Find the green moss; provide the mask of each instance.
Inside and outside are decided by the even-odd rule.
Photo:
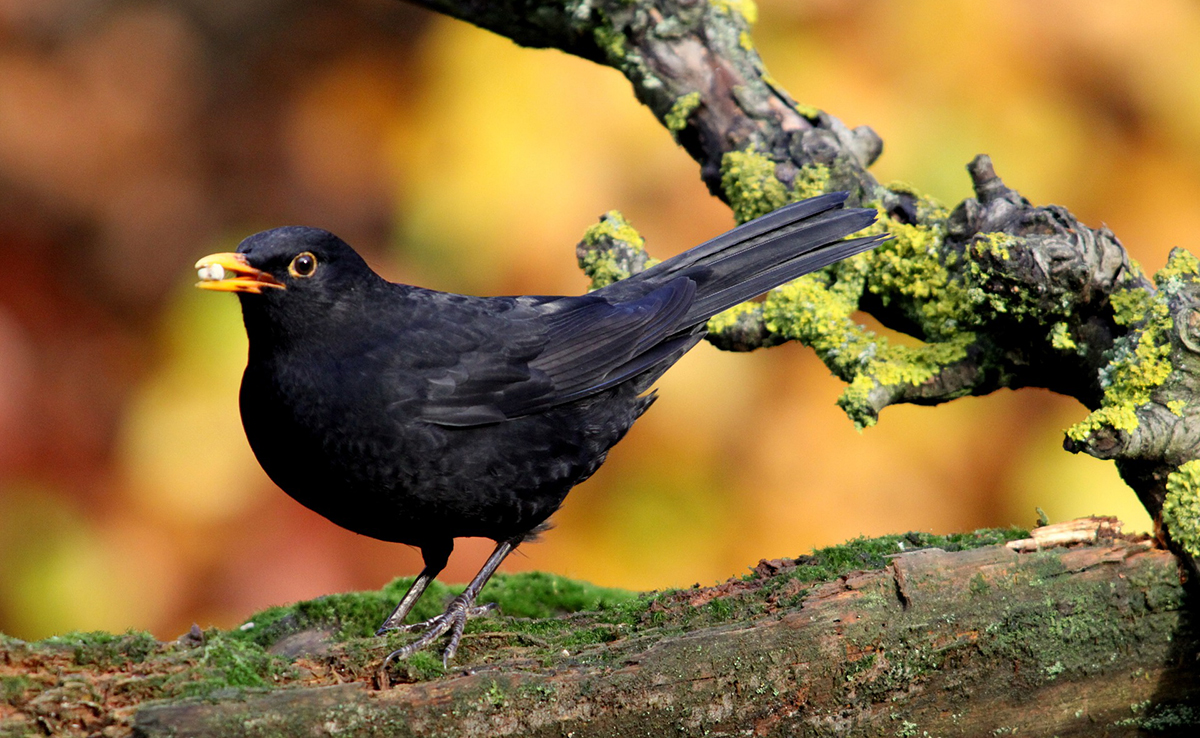
[[[107,668],[129,663],[141,663],[158,649],[158,641],[148,632],[130,630],[123,634],[114,634],[102,631],[82,632],[73,632],[45,639],[42,643],[54,646],[67,646],[73,650],[76,665],[95,665]]]
[[[227,633],[230,639],[252,643],[259,648],[267,648],[294,633],[314,629],[330,629],[336,640],[371,639],[379,625],[411,585],[413,577],[396,578],[381,590],[330,595],[286,606],[274,607],[255,614],[241,628]],[[637,598],[636,594],[625,590],[603,587],[542,572],[526,572],[517,574],[496,573],[477,598],[480,604],[496,603],[502,615],[526,618],[548,618],[584,610],[613,608]],[[408,617],[408,622],[420,622],[441,613],[446,601],[462,591],[463,585],[449,586],[436,581],[431,584]]]
[[[233,633],[210,631],[206,635],[197,666],[198,680],[184,685],[182,690],[184,694],[194,696],[206,695],[218,690],[233,688],[266,688],[288,673],[290,666],[285,660],[267,653],[260,645],[249,640],[236,637]]]
[[[590,583],[542,572],[524,572],[516,574],[497,574],[486,585],[479,598],[481,603],[495,602],[505,616],[532,618],[548,618],[576,612],[612,608],[637,600],[637,594],[627,590],[602,587]]]
[[[230,638],[252,642],[261,647],[267,647],[296,632],[317,628],[334,630],[337,639],[371,636],[414,579],[410,577],[395,580],[380,590],[330,595],[289,605],[273,607],[255,614],[240,628],[230,632]],[[437,600],[439,594],[445,594],[444,586],[436,582],[421,600]]]
[[[0,701],[9,704],[13,704],[22,699],[27,691],[33,687],[33,683],[28,677],[19,674],[11,676],[0,676]]]
[[[729,151],[722,157],[721,170],[722,187],[738,223],[743,223],[779,208],[788,202],[788,190],[776,175],[776,163],[752,147],[744,151]]]
[[[797,557],[797,568],[788,572],[787,578],[799,580],[806,583],[832,581],[853,571],[884,568],[896,554],[919,549],[936,548],[951,552],[991,546],[1028,537],[1028,529],[1011,527],[1009,528],[982,529],[967,533],[940,535],[918,532],[890,535],[873,538],[860,538],[838,545],[814,550],[812,555]]]
[[[676,99],[671,108],[664,117],[664,123],[667,128],[674,133],[678,133],[686,127],[688,119],[701,103],[701,95],[697,90]]]
[[[1200,460],[1193,460],[1183,464],[1174,472],[1169,475],[1166,486],[1167,493],[1162,507],[1162,519],[1173,540],[1194,557],[1200,558]]]
[[[439,678],[445,674],[445,668],[440,657],[431,651],[419,651],[404,659],[403,664],[408,670],[409,677],[415,681],[426,681]]]

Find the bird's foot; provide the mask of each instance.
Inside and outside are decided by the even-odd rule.
[[[421,636],[415,641],[390,653],[385,659],[382,668],[386,670],[393,659],[403,659],[424,648],[448,631],[450,635],[447,645],[442,654],[443,667],[448,667],[448,663],[454,656],[459,646],[466,623],[469,618],[485,614],[497,608],[495,602],[475,607],[472,599],[460,594],[452,600],[442,614],[420,623],[381,627],[376,634],[381,634],[390,630],[400,630],[408,632],[422,632]]]

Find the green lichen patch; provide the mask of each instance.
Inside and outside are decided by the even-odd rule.
[[[1193,735],[1200,731],[1200,707],[1183,703],[1170,703],[1154,705],[1147,702],[1131,705],[1131,711],[1138,713],[1133,717],[1115,721],[1114,726],[1120,728],[1134,727],[1149,735]]]
[[[830,191],[831,171],[827,165],[821,164],[807,164],[800,168],[793,182],[791,193],[791,201],[797,201],[818,196]]]
[[[798,201],[828,192],[832,174],[830,167],[823,164],[808,164],[799,169],[790,188],[777,177],[775,161],[752,146],[746,150],[728,152],[722,157],[721,170],[722,188],[738,223],[743,223],[771,212],[789,203]]]
[[[1170,302],[1177,293],[1200,278],[1200,259],[1181,249],[1171,251],[1167,264],[1154,277],[1158,291],[1152,291],[1135,285],[1115,291],[1111,297],[1114,323],[1130,328],[1129,332],[1115,341],[1108,363],[1101,371],[1100,377],[1103,394],[1100,408],[1067,430],[1068,438],[1081,442],[1103,427],[1131,433],[1139,427],[1138,408],[1154,401],[1154,395],[1172,375],[1172,334],[1175,328],[1171,315]],[[1183,408],[1178,397],[1165,403],[1174,414],[1181,415]]]
[[[1113,319],[1116,324],[1124,326],[1131,326],[1145,321],[1155,308],[1155,301],[1153,293],[1145,289],[1133,288],[1128,288],[1115,291],[1110,297],[1110,303],[1113,309]]]
[[[626,57],[628,50],[627,38],[623,32],[607,24],[598,24],[593,30],[593,37],[596,44],[605,54],[608,61],[615,66],[619,67]]]
[[[1162,519],[1173,540],[1194,557],[1200,558],[1200,460],[1193,460],[1183,464],[1174,472],[1168,476],[1166,487],[1167,491],[1162,510]]]
[[[811,121],[815,122],[819,120],[823,111],[819,108],[815,106],[798,103],[793,107],[801,116]],[[773,86],[777,86],[773,79],[768,82]]]
[[[1081,443],[1103,427],[1129,432],[1138,428],[1137,409],[1151,401],[1153,392],[1163,385],[1172,372],[1170,332],[1173,326],[1165,292],[1152,293],[1138,286],[1114,292],[1111,299],[1115,323],[1130,327],[1130,332],[1115,341],[1108,364],[1101,370],[1100,381],[1103,392],[1101,406],[1087,417],[1067,430],[1067,436]]]
[[[1097,644],[1102,652],[1113,653],[1160,647],[1169,641],[1178,625],[1177,618],[1138,618],[1139,632],[1131,634],[1113,613],[1115,593],[1125,601],[1122,617],[1177,611],[1183,604],[1183,593],[1173,572],[1153,569],[1138,569],[1118,585],[1124,592],[1115,592],[1112,583],[1089,578],[1071,579],[1057,552],[1045,551],[1020,557],[1018,570],[1005,581],[1010,591],[1044,592],[1043,598],[1020,596],[1006,598],[997,618],[989,627],[986,649],[1023,664],[1021,678],[1032,683],[1043,683],[1062,678],[1088,677],[1101,673],[1109,664],[1096,658]],[[1134,596],[1133,591],[1145,589],[1145,596]]]
[[[1162,270],[1155,275],[1155,283],[1161,289],[1169,289],[1177,285],[1184,280],[1194,280],[1200,276],[1200,258],[1180,248],[1176,248],[1170,253],[1168,261]]]
[[[975,304],[968,296],[966,289],[950,271],[943,259],[941,246],[945,235],[945,220],[936,220],[919,224],[903,223],[884,213],[864,234],[889,233],[892,239],[869,252],[862,265],[866,272],[866,287],[872,293],[878,295],[884,305],[895,305],[919,326],[926,339],[935,341],[953,337],[974,322]]]
[[[668,130],[674,133],[682,131],[686,126],[691,114],[701,105],[701,95],[697,90],[676,99],[671,108],[664,117],[664,123]]]
[[[756,3],[752,0],[710,0],[710,4],[720,12],[733,16],[740,16],[745,19],[746,23],[753,25],[757,20],[758,16],[758,11]]]
[[[744,151],[729,151],[722,157],[721,176],[722,188],[738,223],[744,223],[778,209],[788,202],[788,189],[776,176],[776,162],[752,147]]]
[[[604,214],[598,223],[591,226],[586,230],[582,241],[589,246],[601,246],[616,242],[627,244],[639,249],[644,249],[644,240],[637,231],[619,211],[613,210]]]
[[[707,324],[707,330],[713,334],[719,334],[731,329],[750,316],[761,316],[761,304],[754,302],[745,302],[728,309],[710,318]]]
[[[879,392],[887,393],[902,386],[919,386],[931,380],[945,367],[966,357],[975,335],[966,332],[953,335],[947,340],[910,346],[896,344],[856,323],[852,318],[869,273],[873,279],[885,279],[886,269],[871,268],[871,264],[894,262],[896,271],[905,269],[891,254],[866,253],[849,259],[821,272],[804,276],[770,293],[763,305],[764,322],[769,330],[785,338],[797,340],[813,348],[824,363],[849,385],[839,400],[839,404],[859,429],[876,423],[878,407],[887,404],[875,395]]]
[[[636,270],[646,269],[659,261],[649,257],[645,250],[644,240],[620,212],[613,210],[603,215],[599,222],[591,226],[585,232],[578,253],[580,266],[592,281],[590,289],[594,290],[628,277]]]
[[[1056,349],[1063,351],[1077,351],[1080,347],[1071,336],[1069,326],[1064,322],[1057,322],[1051,327],[1050,336],[1051,345]]]

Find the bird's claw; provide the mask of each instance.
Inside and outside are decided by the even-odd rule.
[[[457,652],[467,620],[472,617],[480,616],[497,609],[496,603],[474,606],[460,596],[450,602],[445,612],[433,618],[419,623],[380,628],[378,634],[391,630],[398,630],[406,632],[424,632],[418,639],[392,652],[385,659],[382,667],[385,671],[394,659],[404,659],[424,648],[448,631],[450,632],[448,643],[442,654],[443,667],[448,669],[448,664]]]
[[[395,626],[388,630],[398,630],[406,632],[421,632],[437,628],[443,619],[450,617],[452,610],[448,608],[447,612],[422,622]],[[463,611],[464,618],[468,618],[480,616],[497,609],[497,603],[488,603],[483,605],[466,607]]]

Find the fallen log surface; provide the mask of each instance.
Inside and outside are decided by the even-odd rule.
[[[373,637],[369,633],[407,582],[398,580],[381,591],[332,596],[265,611],[233,631],[194,629],[177,640],[161,644],[147,634],[72,634],[33,644],[0,637],[0,736],[385,736],[949,736],[1006,735],[1045,736],[1196,735],[1200,725],[1200,630],[1175,558],[1145,537],[1123,536],[1114,519],[1093,518],[1025,531],[987,531],[944,537],[913,533],[853,542],[794,559],[763,561],[748,575],[719,585],[637,595],[535,573],[501,576],[485,594],[510,615],[534,605],[551,609],[471,621],[457,662],[446,672],[432,654],[420,654],[381,672],[382,657],[409,636]],[[427,606],[436,611],[446,591],[432,591]]]
[[[137,714],[136,733],[145,736],[189,735],[444,736],[779,735],[994,735],[1061,736],[1133,735],[1149,728],[1160,734],[1194,731],[1198,720],[1197,635],[1173,557],[1144,540],[1117,537],[1074,546],[1021,553],[1003,545],[957,552],[929,549],[899,554],[883,569],[851,573],[811,589],[797,607],[670,635],[642,632],[537,664],[527,659],[501,660],[433,681],[379,689],[365,683],[287,690],[217,702],[197,701],[146,707]],[[714,589],[684,591],[672,606],[719,609],[725,599],[743,597],[760,582],[732,581]],[[788,577],[787,561],[762,563],[771,579]]]

